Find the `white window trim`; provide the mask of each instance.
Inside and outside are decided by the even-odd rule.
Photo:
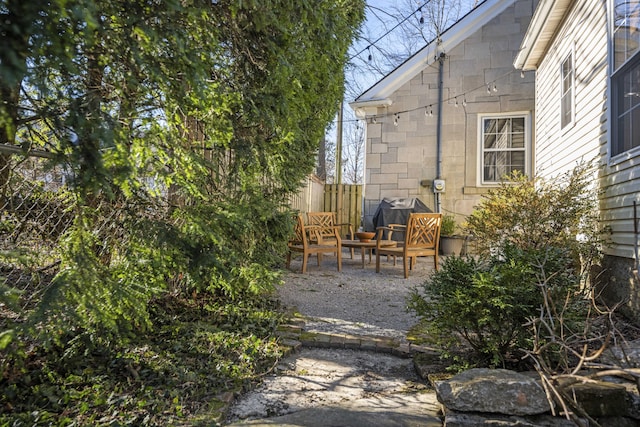
[[[575,83],[576,77],[576,70],[575,55],[573,47],[572,47],[571,51],[561,59],[560,66],[559,65],[560,71],[560,117],[559,123],[561,131],[565,132],[575,126],[576,102],[576,87]],[[562,102],[564,94],[563,91],[564,78],[563,71],[563,66],[567,59],[571,59],[571,83],[570,81],[571,88],[571,116],[570,120],[566,125],[562,126]]]
[[[477,131],[477,147],[478,151],[477,160],[476,186],[481,187],[495,187],[500,185],[500,182],[484,182],[483,163],[484,154],[483,125],[483,120],[489,118],[505,118],[524,117],[525,121],[525,174],[531,178],[532,139],[532,134],[531,111],[516,111],[505,113],[488,113],[478,114]]]

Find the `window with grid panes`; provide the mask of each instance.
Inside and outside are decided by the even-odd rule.
[[[612,100],[611,110],[612,116],[611,151],[612,156],[640,147],[640,0],[613,0],[613,38],[612,63],[613,72],[611,76]]]
[[[573,97],[574,91],[574,74],[573,55],[571,54],[562,62],[561,69],[562,92],[561,95],[561,106],[560,110],[561,114],[561,128],[564,128],[573,122],[573,109],[574,101]]]
[[[513,116],[509,117],[481,117],[482,162],[481,167],[483,184],[499,183],[504,177],[517,170],[526,175],[527,171],[526,167],[528,132],[528,121],[526,116]]]

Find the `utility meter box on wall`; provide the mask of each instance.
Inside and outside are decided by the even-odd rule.
[[[433,189],[434,193],[440,193],[445,192],[445,180],[439,179],[437,179],[433,181]]]

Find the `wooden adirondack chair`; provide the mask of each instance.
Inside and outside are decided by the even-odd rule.
[[[341,249],[341,239],[337,227],[332,227],[333,233],[327,231],[316,225],[306,225],[302,215],[298,215],[296,221],[294,238],[288,242],[288,249],[286,263],[286,267],[289,268],[292,252],[300,252],[303,254],[302,269],[302,273],[306,273],[308,260],[311,255],[315,254],[318,258],[318,266],[320,266],[322,259],[322,254],[335,254],[337,258],[337,265],[338,271],[341,271],[342,264]],[[318,238],[321,232],[324,233],[322,237]]]
[[[335,212],[307,212],[307,221],[309,226],[316,226],[320,229],[316,233],[315,239],[312,239],[312,242],[316,243],[320,241],[328,241],[335,240],[336,226],[338,235],[342,229],[347,226],[349,230],[347,239],[355,239],[353,228],[351,224],[337,224],[337,216]],[[353,260],[354,253],[353,248],[350,249],[351,257]]]
[[[380,273],[380,258],[384,255],[403,258],[404,278],[408,278],[409,272],[412,268],[418,256],[433,256],[435,269],[438,270],[438,260],[439,240],[442,217],[442,214],[430,213],[410,213],[406,228],[403,230],[398,228],[382,227],[377,227],[376,266],[376,272]],[[392,231],[395,233],[404,233],[404,241],[400,243],[397,247],[388,247],[382,246],[384,232]]]

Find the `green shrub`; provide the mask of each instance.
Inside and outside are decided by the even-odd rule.
[[[498,366],[533,354],[537,363],[549,368],[566,370],[577,352],[570,350],[589,341],[586,327],[589,290],[586,274],[599,255],[603,243],[598,230],[596,194],[592,187],[593,167],[585,164],[551,182],[540,180],[531,181],[519,175],[512,176],[512,181],[491,192],[468,218],[466,230],[476,237],[480,254],[478,258],[448,257],[441,268],[420,288],[413,290],[408,307],[423,319],[428,336],[445,350],[445,356],[454,355],[457,345],[471,348],[473,360],[464,362],[479,365]]]
[[[457,224],[453,215],[443,215],[442,219],[441,228],[441,236],[453,236],[457,228]]]
[[[544,298],[538,286],[544,280],[540,271],[553,272],[549,287],[555,295],[562,295],[577,288],[577,275],[565,269],[568,259],[568,253],[552,248],[545,250],[523,250],[510,246],[505,249],[506,257],[473,258],[450,257],[445,260],[443,267],[428,280],[421,289],[415,289],[410,296],[409,308],[425,321],[426,331],[435,343],[446,349],[454,349],[466,345],[471,348],[475,365],[505,366],[507,359],[520,358],[523,349],[531,347],[531,331],[525,325],[539,313]],[[451,356],[454,352],[445,354]]]
[[[577,166],[572,170],[551,180],[537,179],[532,180],[516,172],[497,189],[490,191],[467,219],[466,230],[475,238],[477,249],[480,253],[487,254],[494,253],[509,243],[522,249],[529,248],[542,249],[550,246],[569,248],[577,258],[582,257],[585,266],[599,256],[601,247],[604,243],[599,225],[598,194],[593,185],[596,170],[591,163],[584,163]]]

